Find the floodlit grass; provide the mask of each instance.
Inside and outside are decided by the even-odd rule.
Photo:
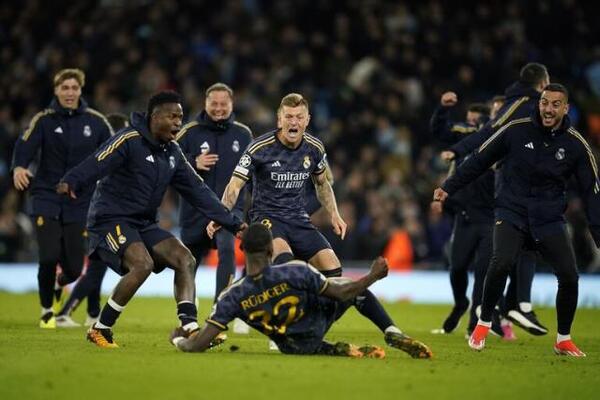
[[[546,337],[533,337],[517,328],[518,341],[504,342],[494,337],[488,338],[488,346],[481,354],[469,350],[463,336],[466,317],[456,333],[442,336],[429,334],[430,329],[440,325],[450,307],[396,303],[385,305],[403,331],[429,344],[435,355],[434,360],[414,360],[401,352],[386,346],[387,358],[382,360],[337,358],[320,356],[289,356],[269,351],[267,338],[254,331],[247,335],[230,334],[229,340],[220,348],[204,354],[186,354],[178,352],[168,342],[168,334],[176,324],[174,300],[163,298],[136,298],[129,304],[114,330],[119,349],[107,350],[97,348],[85,341],[85,328],[42,330],[37,327],[39,308],[36,295],[17,295],[0,293],[0,399],[236,399],[361,399],[368,400],[391,399],[590,399],[597,398],[600,384],[600,310],[579,309],[573,331],[576,342],[589,356],[583,360],[555,356],[552,352],[556,323],[553,309],[539,309],[538,314],[553,332]],[[354,310],[350,310],[330,331],[328,339],[384,345],[382,334]],[[200,315],[205,318],[209,309],[209,301],[202,301]],[[83,321],[85,304],[73,316],[78,321]],[[237,352],[229,351],[234,344],[240,347]]]

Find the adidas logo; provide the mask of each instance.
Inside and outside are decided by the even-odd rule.
[[[150,155],[145,158],[145,159],[150,162],[154,163],[154,160],[153,155]]]
[[[271,167],[281,167],[281,165],[279,161],[279,160],[276,161],[271,164]]]
[[[534,146],[532,142],[530,142],[526,144],[525,147],[530,149],[534,149]]]
[[[60,127],[58,127],[53,131],[56,133],[60,133],[62,134],[63,132],[62,127],[58,126]]]

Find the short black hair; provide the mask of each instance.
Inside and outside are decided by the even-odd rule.
[[[242,236],[241,245],[242,250],[247,253],[258,253],[267,252],[273,240],[271,232],[266,226],[257,222],[251,224],[244,232]]]
[[[519,79],[521,83],[534,87],[549,77],[549,75],[546,66],[542,64],[531,62],[533,63],[528,63],[524,66],[522,68],[520,72],[520,77]]]
[[[479,113],[486,116],[489,116],[490,112],[490,107],[485,104],[481,103],[473,103],[468,106],[467,111]]]
[[[147,110],[147,116],[149,119],[156,107],[157,107],[163,104],[171,103],[182,104],[182,99],[180,94],[174,91],[162,91],[153,95],[150,99],[148,103]]]
[[[114,132],[116,132],[125,127],[128,126],[128,120],[127,116],[121,113],[112,113],[105,116],[107,120],[111,126]]]
[[[564,85],[557,83],[551,83],[544,87],[543,91],[559,92],[563,93],[566,99],[567,103],[569,99],[569,94],[567,89]]]

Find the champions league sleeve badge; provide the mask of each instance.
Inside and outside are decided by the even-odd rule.
[[[251,159],[249,155],[248,154],[244,154],[240,159],[238,165],[242,167],[247,168],[251,163]]]

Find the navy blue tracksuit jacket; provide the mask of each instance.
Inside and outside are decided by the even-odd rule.
[[[493,170],[488,170],[475,180],[452,196],[445,204],[454,214],[460,215],[466,220],[472,223],[492,224],[494,215],[493,207],[494,203],[494,174]],[[440,106],[434,112],[430,121],[430,129],[433,135],[437,137],[443,142],[448,145],[453,145],[467,139],[478,131],[478,127],[466,123],[454,122],[449,119],[449,108]],[[456,157],[456,165],[459,165],[467,159],[469,155],[465,156]]]
[[[131,119],[131,127],[122,131],[111,140],[107,142],[94,154],[90,156],[64,176],[63,180],[78,195],[97,180],[101,179],[92,198],[88,218],[88,228],[110,221],[157,222],[157,212],[168,186],[172,185],[187,201],[211,219],[216,221],[231,232],[236,232],[242,221],[227,210],[213,192],[209,189],[187,161],[178,144],[174,141],[163,143],[158,142],[149,131],[145,113],[133,113]]]
[[[463,157],[475,150],[501,127],[512,120],[527,117],[535,110],[536,110],[541,94],[530,86],[517,81],[507,88],[505,92],[506,99],[504,104],[498,112],[496,118],[488,122],[480,130],[454,145],[450,149],[459,157]]]
[[[249,127],[236,121],[233,113],[227,120],[215,122],[203,110],[196,119],[185,125],[177,136],[177,140],[184,154],[191,165],[195,168],[195,157],[204,152],[219,155],[219,161],[208,171],[197,171],[209,188],[214,191],[220,199],[242,154],[252,139],[252,133]],[[190,242],[185,238],[190,235],[202,234],[206,225],[211,221],[184,199],[181,203],[179,223],[182,228],[182,238],[184,242]],[[241,193],[234,208],[241,214],[245,197]]]
[[[456,174],[445,181],[442,188],[451,195],[488,169],[496,162],[503,159],[503,164],[501,177],[502,181],[496,194],[495,211],[495,219],[509,221],[518,228],[531,233],[536,240],[563,229],[564,221],[563,215],[567,205],[567,187],[570,177],[574,175],[578,183],[580,192],[585,205],[591,233],[597,246],[600,247],[600,182],[598,178],[598,167],[590,148],[579,132],[573,128],[567,114],[558,130],[551,131],[542,126],[538,110],[529,117],[513,120],[500,129],[484,143],[474,155],[457,168]]]
[[[77,110],[64,109],[55,98],[47,108],[34,116],[25,132],[17,140],[13,154],[12,168],[19,167],[27,168],[39,153],[39,162],[37,171],[31,185],[32,203],[32,215],[60,219],[65,223],[85,221],[90,200],[95,187],[95,181],[82,189],[77,199],[73,199],[56,194],[56,185],[68,170],[74,167],[99,148],[101,144],[110,138],[113,132],[105,117],[97,111],[88,107],[86,101],[81,97]]]

